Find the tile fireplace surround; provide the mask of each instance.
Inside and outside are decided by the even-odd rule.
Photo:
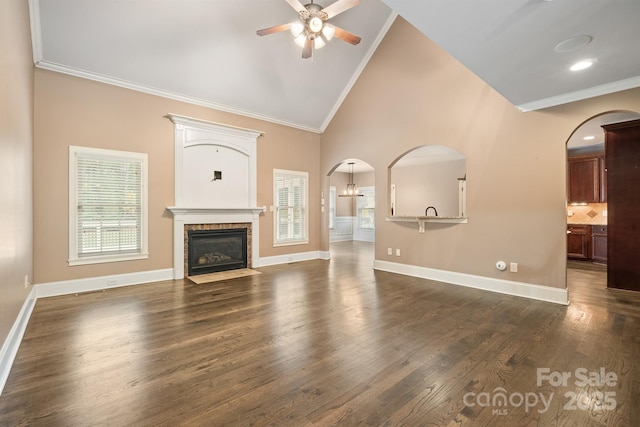
[[[173,214],[173,278],[180,279],[186,277],[186,250],[185,235],[188,229],[213,229],[242,226],[248,228],[248,266],[259,267],[259,214],[265,211],[265,207],[256,207],[256,149],[257,139],[263,132],[246,129],[237,128],[170,114],[166,116],[174,123],[175,135],[175,206],[166,207]]]

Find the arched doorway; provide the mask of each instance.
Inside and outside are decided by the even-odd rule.
[[[325,204],[328,214],[329,241],[332,258],[335,251],[346,251],[350,248],[359,252],[362,257],[373,262],[374,254],[375,230],[375,172],[373,167],[363,160],[350,157],[335,165],[329,172],[329,196]]]
[[[608,251],[607,216],[610,205],[607,196],[607,171],[605,165],[605,146],[603,125],[624,122],[640,118],[640,113],[627,111],[610,111],[592,117],[584,122],[574,130],[567,142],[567,282],[570,293],[577,282],[585,282],[580,286],[593,286],[599,289],[604,289],[608,286],[606,278]]]

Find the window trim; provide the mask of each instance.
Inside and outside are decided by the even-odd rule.
[[[309,242],[309,210],[308,206],[309,196],[309,176],[308,172],[296,171],[280,169],[273,169],[273,196],[274,200],[273,223],[273,247],[277,247],[308,244]],[[277,189],[278,175],[287,175],[296,176],[304,178],[304,205],[302,209],[304,219],[303,223],[304,238],[296,240],[278,241],[278,198]]]
[[[68,262],[69,266],[83,265],[135,260],[148,259],[148,154],[95,148],[69,145],[69,255]],[[77,211],[78,157],[85,155],[107,159],[115,159],[140,161],[141,170],[141,187],[140,192],[141,202],[140,223],[141,227],[140,244],[140,252],[124,254],[101,254],[93,256],[78,256],[77,237]]]
[[[337,190],[336,186],[330,186],[329,195],[329,230],[335,230],[335,225],[337,214],[336,216],[337,206]]]
[[[368,186],[366,187],[359,187],[360,193],[363,197],[357,198],[356,205],[356,228],[363,230],[375,230],[375,186]],[[373,222],[371,227],[361,227],[361,211],[364,209],[373,210]],[[359,204],[370,196],[374,198],[374,208],[362,208],[358,206]]]

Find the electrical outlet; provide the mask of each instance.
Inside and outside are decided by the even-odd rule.
[[[391,256],[393,255],[393,251],[392,248],[388,248],[387,253],[390,257]]]
[[[399,248],[397,248],[396,251],[396,256],[399,257],[401,253]]]
[[[511,262],[510,265],[510,272],[518,272],[518,264],[515,262]]]
[[[27,273],[24,278],[24,287],[27,288],[28,288],[29,284],[30,286],[31,284],[29,280],[29,276]]]

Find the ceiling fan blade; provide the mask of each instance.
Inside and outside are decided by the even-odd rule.
[[[305,59],[310,58],[312,55],[313,45],[313,41],[309,38],[307,37],[302,53],[302,58]]]
[[[337,1],[326,7],[322,9],[327,15],[328,19],[333,17],[347,10],[360,4],[360,0],[337,0]]]
[[[256,31],[257,35],[262,36],[288,30],[291,28],[291,24],[289,22],[288,24],[284,24],[267,28]]]
[[[289,5],[299,13],[308,10],[297,0],[285,0]]]
[[[335,28],[335,32],[334,36],[344,41],[353,45],[357,45],[361,41],[361,37],[360,37],[341,28],[334,26],[333,27]]]

